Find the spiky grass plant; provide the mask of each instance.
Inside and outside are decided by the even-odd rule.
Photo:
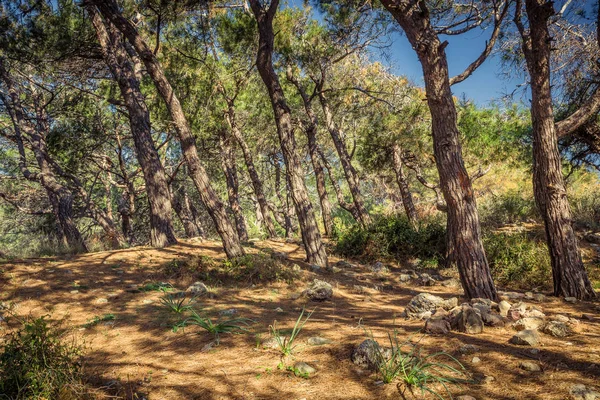
[[[299,316],[289,337],[285,336],[282,336],[281,331],[277,327],[277,321],[274,321],[273,325],[269,326],[271,334],[274,338],[277,344],[279,351],[281,352],[282,358],[285,357],[291,356],[294,352],[297,345],[295,342],[299,334],[302,330],[304,326],[313,314],[314,310],[307,314],[306,318],[303,320],[305,309],[303,308]]]
[[[194,305],[196,302],[196,295],[188,299],[185,295],[185,293],[166,293],[161,297],[160,302],[167,310],[171,312],[179,315],[183,314],[188,311],[192,310]]]
[[[217,344],[220,342],[220,335],[224,333],[237,333],[248,332],[247,325],[248,327],[253,320],[246,318],[242,318],[220,319],[214,322],[208,317],[198,313],[195,309],[191,308],[191,316],[185,319],[178,327],[184,327],[192,325],[198,326],[214,336]]]

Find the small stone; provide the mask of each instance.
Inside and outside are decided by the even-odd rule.
[[[478,400],[474,397],[469,395],[462,395],[455,398],[457,400]]]
[[[573,400],[593,400],[600,399],[600,393],[596,391],[591,387],[587,387],[582,384],[575,384],[571,386],[570,391]]]
[[[450,310],[458,306],[458,298],[456,297],[452,297],[441,302],[440,307],[441,307],[445,310]]]
[[[229,309],[228,309],[220,311],[219,314],[222,316],[230,316],[234,315],[238,313],[237,309],[233,308]]]
[[[274,310],[279,313],[284,312],[284,310],[280,307],[278,307]]]
[[[540,328],[544,324],[544,320],[540,318],[526,317],[527,318],[522,318],[517,321],[513,324],[513,328],[518,331],[527,330],[536,330]]]
[[[97,298],[95,301],[96,304],[103,304],[108,303],[108,299],[106,298]]]
[[[302,267],[298,264],[293,264],[292,269],[293,272],[300,272],[302,271]]]
[[[371,339],[367,339],[360,343],[353,351],[351,355],[351,359],[353,363],[362,368],[372,370],[376,370],[380,361],[380,357],[389,358],[391,355],[391,350],[383,348],[375,341]]]
[[[427,318],[431,316],[431,312],[435,311],[437,307],[444,303],[444,299],[440,297],[427,293],[420,293],[412,298],[407,305],[405,310],[407,318],[418,319],[425,319],[425,313],[429,312],[429,316]]]
[[[309,345],[317,346],[331,343],[331,340],[329,339],[324,338],[316,336],[314,337],[310,337],[307,341]]]
[[[451,326],[448,320],[444,318],[428,318],[425,324],[425,332],[432,334],[447,334],[450,332]]]
[[[142,302],[142,304],[152,304],[153,302],[153,300],[149,299],[144,299]]]
[[[262,343],[262,347],[266,349],[278,349],[279,347],[279,341],[284,342],[286,338],[287,337],[280,336],[279,339],[272,337],[263,341]]]
[[[569,336],[572,332],[569,326],[563,322],[557,321],[549,321],[543,328],[543,332],[547,334],[551,335],[555,337],[562,338]]]
[[[481,315],[478,313],[471,307],[467,305],[463,305],[462,309],[452,322],[452,327],[457,329],[458,331],[467,333],[468,334],[478,334],[482,332],[484,324]]]
[[[509,341],[512,344],[526,346],[537,346],[539,343],[539,336],[538,332],[534,330],[530,330],[526,329],[521,331],[512,337]]]
[[[323,301],[331,299],[333,295],[333,289],[331,285],[327,282],[316,279],[315,278],[313,282],[305,291],[305,295],[310,299],[314,301]]]
[[[350,263],[344,260],[341,260],[336,263],[336,266],[343,269],[352,268],[353,268],[353,265]]]
[[[508,302],[504,300],[501,300],[499,304],[499,312],[502,317],[507,317],[508,312],[511,308],[511,304]]]
[[[481,359],[478,357],[473,357],[471,362],[474,364],[478,364],[481,363]]]
[[[371,271],[375,273],[382,274],[389,273],[389,268],[382,263],[383,262],[378,261],[371,266]]]
[[[316,372],[315,368],[311,367],[311,366],[304,362],[296,362],[293,367],[294,368],[294,372],[296,376],[303,375],[310,375],[315,373]]]
[[[276,251],[271,253],[271,258],[275,260],[286,260],[288,259],[288,255],[287,254],[283,252],[278,252]]]
[[[204,294],[208,292],[208,287],[202,282],[199,281],[195,282],[186,289],[186,293],[187,292],[194,294]]]
[[[530,350],[530,353],[534,355],[538,355],[540,352],[540,350],[536,348],[534,348]]]
[[[436,282],[429,274],[423,273],[421,275],[417,281],[418,285],[423,286],[432,286],[436,284]]]
[[[470,354],[475,353],[480,351],[480,349],[478,346],[471,344],[465,344],[459,348],[459,352],[462,354]]]
[[[322,268],[321,267],[321,266],[315,264],[311,264],[310,267],[311,271],[315,273],[316,273],[320,272]]]
[[[569,317],[568,317],[564,315],[558,314],[550,317],[551,320],[560,322],[567,323],[569,322]]]
[[[519,364],[519,368],[520,368],[526,371],[533,372],[539,372],[541,371],[541,367],[537,363],[530,361],[521,361]]]
[[[70,291],[71,294],[75,294],[79,293],[79,290],[74,290]]]
[[[461,285],[460,281],[454,278],[450,278],[442,281],[441,284],[443,286],[453,288],[457,288],[461,287]]]
[[[544,302],[546,301],[546,297],[545,295],[540,293],[535,293],[533,297],[534,301],[539,302]]]
[[[489,312],[491,313],[484,314],[482,317],[483,321],[486,326],[498,327],[502,327],[505,326],[505,320],[498,314],[494,312]]]
[[[400,282],[408,282],[412,279],[410,275],[406,274],[400,274],[399,277]]]
[[[564,300],[566,302],[574,304],[577,303],[577,299],[574,297],[565,297]]]

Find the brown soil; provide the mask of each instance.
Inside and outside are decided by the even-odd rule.
[[[370,272],[367,267],[358,265],[353,275],[314,273],[301,260],[304,253],[298,244],[274,241],[258,242],[254,248],[269,248],[287,253],[302,266],[302,278],[293,284],[280,283],[260,285],[226,285],[215,288],[214,295],[202,298],[201,303],[210,315],[218,316],[218,311],[235,307],[238,316],[254,319],[250,334],[223,335],[219,346],[207,351],[203,349],[213,338],[193,327],[173,333],[169,325],[169,315],[158,302],[162,293],[154,291],[134,293],[128,287],[164,280],[162,269],[166,263],[193,255],[224,256],[217,242],[182,241],[179,245],[164,249],[138,248],[89,254],[68,258],[51,258],[14,261],[0,265],[0,301],[16,303],[18,314],[51,315],[53,319],[65,318],[69,325],[79,327],[94,318],[109,313],[115,314],[115,320],[74,331],[87,347],[86,363],[88,372],[95,377],[93,382],[119,398],[176,399],[376,399],[399,398],[395,385],[379,385],[377,375],[359,369],[349,360],[352,348],[366,338],[365,327],[381,342],[389,331],[397,328],[401,338],[410,336],[421,343],[425,352],[445,351],[455,355],[471,373],[492,376],[494,381],[451,388],[453,395],[468,394],[480,399],[569,399],[569,389],[575,382],[598,387],[600,376],[600,321],[597,304],[588,303],[568,304],[555,297],[539,305],[547,315],[558,313],[582,320],[576,326],[576,334],[564,340],[543,334],[539,354],[533,354],[530,348],[511,345],[507,342],[515,332],[510,328],[486,328],[481,335],[469,335],[453,332],[445,336],[422,336],[418,333],[424,322],[405,320],[398,317],[411,297],[420,292],[430,292],[446,298],[459,295],[458,290],[441,286],[420,287],[402,283],[398,280],[398,267],[382,278]],[[259,348],[256,343],[269,337],[269,327],[276,319],[281,326],[290,329],[304,306],[315,312],[298,338],[302,345],[295,356],[297,361],[305,361],[317,369],[317,374],[309,379],[295,377],[291,372],[277,369],[280,360],[276,351]],[[334,286],[334,300],[317,304],[297,296],[313,278],[325,279]],[[542,372],[534,373],[521,370],[518,365],[522,360],[536,360],[542,367]],[[333,344],[309,347],[305,340],[316,335],[331,339]],[[462,355],[457,351],[462,344],[473,344],[481,348],[477,354]],[[181,290],[190,282],[171,280],[171,284]],[[595,317],[591,321],[580,317],[585,313]],[[472,356],[480,357],[481,363],[472,364]],[[99,298],[108,299],[107,303],[98,303]],[[359,291],[354,285],[370,288]]]

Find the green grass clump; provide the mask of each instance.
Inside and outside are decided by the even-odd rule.
[[[16,331],[6,335],[0,354],[0,398],[20,400],[29,399],[79,399],[86,398],[86,391],[82,382],[83,378],[82,366],[80,360],[82,353],[82,348],[66,337],[67,331],[58,325],[50,324],[46,316],[37,318],[28,317],[21,321],[21,328]]]
[[[526,233],[499,233],[493,232],[484,235],[484,245],[493,276],[497,283],[525,289],[530,289],[534,287],[549,288],[552,283],[551,263],[548,249],[543,238],[535,238]]]
[[[178,293],[166,293],[161,297],[160,301],[163,306],[168,310],[173,313],[178,314],[182,314],[189,311],[193,310],[193,306],[196,301],[196,297],[192,297],[188,299],[183,292]]]
[[[281,332],[277,327],[277,321],[274,321],[273,325],[269,326],[271,334],[277,343],[278,348],[282,356],[281,358],[291,356],[294,352],[297,346],[295,342],[298,336],[306,323],[310,318],[313,314],[314,310],[307,314],[306,318],[303,320],[305,309],[303,309],[300,314],[289,336],[283,336]]]
[[[539,218],[533,197],[531,195],[527,196],[523,195],[520,191],[513,190],[498,196],[492,196],[482,200],[480,208],[480,217],[482,225],[489,227],[500,227],[504,225],[518,223]]]
[[[335,252],[345,257],[360,257],[373,259],[390,257],[398,259],[417,258],[425,260],[440,259],[445,253],[445,225],[439,220],[424,221],[417,228],[413,227],[405,216],[399,215],[379,216],[372,224],[365,228],[358,224],[339,234],[335,247]]]
[[[233,333],[231,334],[247,332],[247,327],[252,320],[245,318],[223,318],[213,322],[210,318],[203,314],[199,314],[193,307],[191,310],[191,316],[182,321],[177,327],[184,327],[192,325],[200,327],[215,337],[217,345],[220,341],[220,335],[224,333]]]
[[[102,322],[106,322],[111,321],[116,319],[115,315],[108,313],[110,314],[105,314],[101,316],[96,316],[92,319],[90,320],[86,323],[82,325],[82,327],[87,328],[93,327],[94,326]]]

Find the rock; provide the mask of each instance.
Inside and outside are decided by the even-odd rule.
[[[271,258],[275,260],[279,260],[281,261],[286,260],[288,259],[288,255],[286,253],[282,252],[275,251],[271,253]]]
[[[338,268],[346,269],[349,268],[353,268],[354,266],[350,263],[344,260],[341,260],[337,262],[336,265]]]
[[[574,400],[593,400],[600,399],[600,393],[592,388],[586,386],[582,384],[573,384],[570,389],[571,398]]]
[[[108,303],[108,299],[106,298],[98,298],[93,302],[96,304],[104,304]]]
[[[430,318],[426,320],[425,327],[425,332],[432,334],[447,334],[450,332],[451,326],[448,320],[444,318],[437,318],[433,317],[435,318]]]
[[[427,293],[420,293],[411,299],[408,304],[405,310],[407,318],[423,319],[427,312],[430,312],[429,317],[433,311],[444,302],[443,298]]]
[[[453,288],[457,288],[461,287],[461,285],[460,281],[454,278],[448,278],[450,279],[443,280],[441,283],[442,286]]]
[[[328,273],[335,274],[341,272],[342,270],[341,268],[334,266],[328,266],[327,265],[326,270]]]
[[[317,273],[321,271],[322,270],[321,266],[315,264],[311,264],[310,267],[311,271],[315,273]]]
[[[478,364],[481,363],[481,359],[478,357],[473,357],[471,362],[474,364]]]
[[[463,305],[462,309],[454,319],[452,323],[452,327],[457,329],[458,331],[467,333],[468,334],[478,334],[482,332],[484,324],[481,315],[477,312],[471,307],[467,305]]]
[[[572,332],[571,328],[567,324],[563,322],[557,321],[550,321],[545,324],[542,330],[545,333],[551,335],[555,337],[562,338],[569,336]]]
[[[445,310],[450,310],[458,306],[458,299],[457,297],[453,297],[442,301],[440,305],[440,307],[444,309]]]
[[[262,342],[262,347],[266,349],[277,349],[279,348],[279,344],[278,339],[274,337],[271,337]],[[279,340],[282,342],[287,338],[280,335]]]
[[[274,310],[279,313],[284,312],[284,310],[280,307],[278,307]]]
[[[143,301],[142,299],[142,304],[146,304],[146,305],[154,303],[153,302],[153,300],[151,299],[144,299]]]
[[[513,324],[513,328],[518,331],[527,330],[536,330],[540,328],[544,324],[544,320],[540,318],[529,317],[525,317],[520,319]]]
[[[79,290],[72,290],[71,289],[70,294],[78,294],[79,292]]]
[[[560,322],[567,323],[569,322],[569,317],[568,317],[564,315],[558,314],[550,317],[551,320]]]
[[[475,353],[480,351],[480,349],[478,346],[471,344],[465,344],[459,348],[459,352],[462,354],[470,354]]]
[[[389,272],[389,268],[382,263],[382,262],[379,261],[375,263],[370,268],[372,272],[377,273],[383,274]]]
[[[305,291],[305,296],[314,301],[323,301],[331,299],[333,295],[333,289],[331,285],[327,282],[316,279],[315,278],[313,282]]]
[[[526,371],[533,372],[539,372],[541,371],[541,367],[537,363],[530,361],[521,361],[519,364],[519,368],[520,368]]]
[[[228,309],[220,311],[219,314],[222,316],[230,316],[234,315],[238,313],[237,309],[233,308],[229,309]]]
[[[457,400],[478,400],[474,397],[469,395],[462,395],[455,398]]]
[[[417,281],[418,285],[423,286],[432,286],[436,284],[436,280],[433,279],[429,274],[423,273],[418,279]]]
[[[362,368],[372,370],[377,370],[381,357],[387,358],[391,357],[391,350],[380,347],[378,343],[371,339],[367,339],[358,345],[353,351],[351,355],[351,359],[354,364]]]
[[[302,271],[302,267],[298,264],[294,263],[296,264],[293,264],[292,268],[291,268],[293,272],[300,272]]]
[[[490,312],[481,316],[484,323],[486,326],[497,327],[501,327],[505,326],[505,320],[498,314],[494,312]]]
[[[198,294],[204,294],[208,292],[208,287],[202,282],[199,281],[195,282],[186,289],[186,292],[197,295]]]
[[[534,301],[539,302],[545,302],[546,300],[546,296],[543,294],[539,293],[535,293],[533,297]]]
[[[512,337],[509,341],[512,344],[526,346],[537,346],[539,343],[539,333],[534,330],[530,330],[526,329],[521,331]]]
[[[406,274],[400,274],[399,277],[400,282],[408,282],[412,279],[410,275]]]
[[[566,302],[573,304],[577,303],[578,300],[574,297],[565,297],[564,300]]]
[[[544,319],[546,318],[546,315],[538,309],[533,308],[525,312],[524,316],[527,317],[539,318]]]
[[[310,337],[307,341],[309,345],[317,346],[331,343],[331,340],[329,339],[324,338],[316,336],[314,337]]]
[[[309,375],[313,374],[316,372],[315,368],[311,367],[311,366],[304,362],[296,362],[293,367],[295,376]]]

